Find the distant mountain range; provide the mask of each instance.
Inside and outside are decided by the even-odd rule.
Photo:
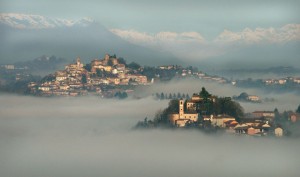
[[[108,29],[101,24],[89,18],[83,18],[79,20],[55,19],[37,15],[7,13],[0,15],[0,64],[11,63],[18,61],[26,61],[44,55],[51,56],[53,55],[65,58],[70,61],[80,57],[83,62],[88,62],[93,59],[103,57],[105,53],[116,54],[129,62],[135,61],[143,65],[163,65],[167,64],[194,65],[205,71],[229,69],[245,69],[262,68],[281,66],[291,66],[300,67],[299,57],[300,53],[299,47],[300,43],[299,38],[300,24],[290,24],[276,30],[268,29],[245,30],[237,33],[230,32],[222,33],[222,38],[212,42],[207,42],[199,33],[193,32],[182,33],[168,32],[162,32],[152,36],[147,34],[131,31],[116,29]],[[245,37],[260,37],[260,42],[252,43],[243,42]],[[232,41],[233,37],[237,35],[240,40]],[[269,42],[262,42],[266,35]],[[282,41],[272,43],[273,37],[275,41]],[[148,38],[148,44],[144,41]],[[226,37],[225,41],[219,42]],[[263,32],[264,35],[259,35]]]
[[[13,28],[26,29],[45,29],[61,27],[85,26],[87,26],[93,23],[94,22],[92,19],[88,18],[84,18],[80,20],[76,21],[69,20],[63,19],[55,19],[42,16],[38,15],[18,14],[14,13],[5,13],[0,15],[0,22],[4,24]]]
[[[90,19],[86,18],[76,21],[60,19],[53,19],[37,15],[11,14],[1,14],[0,17],[0,47],[0,63],[12,63],[16,61],[24,61],[29,60],[38,56],[47,55],[49,56],[54,55],[62,57],[69,60],[73,60],[78,57],[81,57],[82,61],[89,61],[95,58],[102,58],[105,53],[116,54],[128,61],[136,61],[143,65],[166,64],[180,64],[179,60],[170,54],[163,52],[157,51],[136,45],[126,41],[117,36],[108,30],[102,25]]]

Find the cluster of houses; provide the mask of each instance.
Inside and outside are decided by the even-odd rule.
[[[287,83],[288,82],[292,82],[298,84],[300,84],[300,78],[298,77],[285,77],[287,78],[275,79],[265,79],[264,81],[265,85],[274,85],[278,84],[279,85],[283,85]]]
[[[132,69],[128,68],[125,64],[121,64],[118,59],[107,54],[106,53],[104,59],[95,59],[89,64],[89,68],[85,67],[81,62],[79,57],[75,63],[67,65],[64,70],[58,71],[53,75],[41,83],[37,83],[31,82],[28,86],[32,93],[37,94],[44,96],[49,96],[53,95],[58,96],[72,96],[85,95],[91,92],[102,94],[103,88],[108,85],[112,86],[123,85],[145,85],[149,83],[146,76],[140,74]]]
[[[235,117],[230,116],[225,114],[219,115],[206,115],[198,113],[195,109],[197,102],[201,101],[202,98],[198,95],[193,95],[191,99],[186,101],[182,99],[179,100],[179,113],[173,113],[168,115],[169,120],[171,124],[177,127],[185,127],[190,124],[203,125],[208,125],[208,124],[212,127],[223,129],[228,133],[249,135],[254,136],[275,136],[280,137],[284,135],[284,128],[274,124],[275,112],[273,111],[255,111],[250,113],[249,117],[241,119],[238,123]],[[294,113],[289,113],[289,121],[293,123],[300,121],[300,114]],[[215,97],[209,97],[214,101]]]
[[[214,76],[208,74],[198,70],[197,68],[192,68],[190,67],[184,68],[180,66],[176,65],[166,65],[162,66],[158,66],[157,68],[160,70],[170,71],[171,70],[176,70],[180,77],[185,78],[185,77],[189,77],[198,78],[198,79],[207,81],[211,82],[215,82],[219,83],[224,84],[229,82],[226,78],[214,75]]]

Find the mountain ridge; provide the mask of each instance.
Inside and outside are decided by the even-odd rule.
[[[1,13],[0,16],[0,22],[13,28],[24,29],[45,29],[63,27],[83,26],[87,26],[95,22],[93,19],[86,17],[79,20],[70,20],[58,18],[52,18],[39,15],[26,14],[8,13]]]
[[[136,45],[124,40],[111,32],[99,22],[84,19],[71,26],[60,26],[45,28],[17,28],[6,23],[0,23],[0,36],[2,40],[0,40],[0,63],[10,63],[18,61],[24,61],[44,55],[52,56],[53,55],[59,56],[68,60],[73,60],[78,57],[81,57],[84,62],[102,56],[106,53],[117,54],[129,61],[136,61],[144,65],[148,65],[152,66],[154,63],[165,64],[180,64],[179,60],[171,54]]]

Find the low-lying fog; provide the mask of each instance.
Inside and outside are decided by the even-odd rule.
[[[76,98],[37,98],[22,96],[0,95],[0,176],[7,177],[95,177],[101,176],[106,177],[142,177],[165,177],[169,176],[176,177],[188,176],[203,177],[226,177],[243,176],[298,177],[300,172],[299,166],[300,160],[299,148],[300,142],[295,139],[266,139],[225,135],[206,135],[196,131],[180,130],[176,131],[166,130],[135,131],[130,129],[138,120],[142,120],[145,116],[153,117],[157,110],[167,106],[167,101],[156,101],[151,98],[119,101],[115,100],[102,100],[94,97]],[[212,92],[218,91],[209,87]],[[225,88],[224,91],[231,91]]]
[[[185,80],[177,81],[173,81],[166,83],[157,84],[150,87],[144,91],[140,91],[141,95],[157,93],[161,94],[161,92],[169,94],[169,93],[173,93],[177,94],[178,92],[183,93],[188,93],[191,97],[193,93],[199,93],[202,87],[205,87],[207,91],[214,95],[227,97],[231,97],[235,95],[237,96],[244,92],[248,93],[250,95],[257,95],[263,100],[266,98],[273,98],[276,100],[273,102],[264,102],[260,104],[252,103],[240,103],[244,108],[246,112],[252,112],[256,110],[261,110],[272,111],[276,108],[278,108],[280,112],[291,110],[294,112],[300,103],[300,96],[292,92],[288,93],[281,93],[281,94],[274,92],[265,92],[261,90],[257,89],[250,89],[238,88],[229,84],[219,84],[215,82],[210,82],[197,79],[187,79]]]

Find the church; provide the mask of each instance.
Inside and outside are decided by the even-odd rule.
[[[198,113],[192,112],[185,112],[184,109],[184,101],[185,100],[181,99],[179,101],[179,113],[171,114],[169,114],[169,120],[173,125],[178,127],[182,127],[186,126],[187,123],[192,123],[197,122],[198,118]]]

